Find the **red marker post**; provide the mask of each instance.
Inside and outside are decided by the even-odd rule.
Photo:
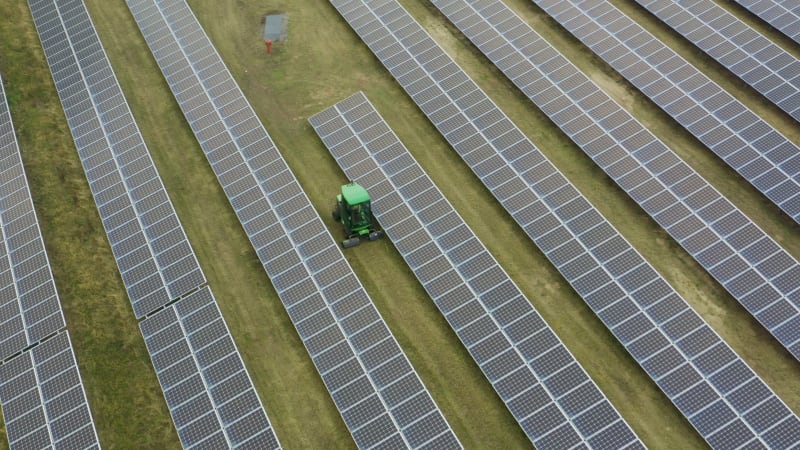
[[[269,54],[273,53],[272,52],[272,40],[268,39],[264,41],[266,46],[267,52]]]

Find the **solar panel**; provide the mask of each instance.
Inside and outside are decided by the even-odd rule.
[[[144,142],[84,4],[78,1],[56,3],[52,0],[30,0],[29,5],[63,108],[110,244],[136,315],[140,318],[205,283],[205,279]]]
[[[309,353],[358,446],[459,447],[459,442],[323,223],[185,1],[138,0],[127,2],[168,83]]]
[[[360,92],[309,118],[310,122],[342,168],[349,179],[359,182],[370,192],[374,214],[447,320],[536,448],[564,448],[582,444],[597,448],[645,448],[634,433],[568,350],[417,163],[364,95]],[[410,169],[423,175],[405,183],[399,182]],[[454,280],[443,286],[442,279]]]
[[[341,0],[332,3],[478,176],[481,180],[662,390],[712,446],[749,444],[772,446],[800,440],[800,421],[697,314],[529,141],[396,1],[383,2],[377,7],[359,0]],[[750,426],[761,404],[776,405],[775,414],[766,420],[772,428]],[[480,124],[485,117],[493,117],[493,123]],[[745,397],[752,399],[745,403],[737,400]],[[394,52],[381,52],[393,46]],[[734,437],[730,430],[740,431]]]
[[[509,51],[502,61],[494,59],[495,64],[590,157],[691,255],[785,347],[800,360],[800,264],[773,240],[626,111],[612,100],[563,56],[550,46],[529,26],[496,0],[483,0],[482,5],[494,5],[478,10],[463,0],[455,0],[442,7],[440,1],[434,1],[446,15],[452,16],[458,11],[481,22],[466,30],[466,35],[485,53],[491,43]],[[493,15],[497,9],[508,11],[508,18],[499,24],[500,16]],[[460,20],[455,25],[462,29],[466,22]],[[495,53],[487,53],[491,60]]]
[[[142,321],[140,327],[180,438],[184,448],[279,448],[278,442],[211,291],[207,286],[172,304]]]
[[[0,365],[0,397],[6,431],[11,449],[52,448],[85,449],[100,449],[98,439],[79,373],[68,332],[63,331]]]
[[[796,42],[800,44],[800,7],[795,0],[734,0],[739,4],[744,7],[782,33]]]
[[[557,21],[608,63],[667,113],[797,222],[800,222],[800,148],[660,41],[607,1],[559,0],[533,0]]]
[[[65,322],[56,290],[48,257],[45,248],[25,173],[3,84],[0,77],[0,235],[3,243],[0,247],[0,360],[5,359],[65,327]]]
[[[678,33],[725,67],[796,120],[800,121],[800,62],[789,53],[727,11],[710,0],[679,1],[667,0],[635,0],[641,5]]]
[[[180,303],[167,306],[167,311],[174,311],[193,328],[178,328],[178,334],[160,334],[158,340],[170,336],[176,344],[162,352],[155,342],[147,342],[177,429],[184,445],[219,445],[246,448],[277,448],[279,444],[208,287],[198,291],[205,278],[174,210],[109,63],[84,4],[78,1],[56,3],[43,0],[30,2],[32,14],[70,127],[123,280],[137,318],[144,317],[182,297]],[[181,344],[189,346],[198,363],[189,367],[180,355]],[[169,313],[159,312],[141,323],[143,331],[154,325]],[[201,297],[204,312],[188,318],[192,311],[180,309],[197,303]],[[174,366],[187,381],[177,387],[170,384]],[[220,349],[229,350],[217,364],[215,358]],[[185,404],[177,400],[179,395],[189,395]],[[216,341],[198,341],[212,336]]]

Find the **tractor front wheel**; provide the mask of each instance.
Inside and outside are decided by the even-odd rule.
[[[334,220],[338,222],[340,219],[340,213],[338,208],[337,208],[332,211],[332,216]]]

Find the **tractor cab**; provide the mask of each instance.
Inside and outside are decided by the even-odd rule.
[[[354,182],[341,186],[341,193],[337,195],[337,203],[333,213],[333,218],[342,223],[347,238],[341,243],[345,249],[359,244],[362,237],[366,237],[370,240],[374,240],[383,236],[383,232],[378,229],[377,223],[372,213],[370,197],[365,188]]]

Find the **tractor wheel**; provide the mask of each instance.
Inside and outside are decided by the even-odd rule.
[[[345,248],[350,248],[356,246],[360,244],[360,239],[357,237],[348,239],[342,241],[342,247]]]
[[[369,240],[372,241],[382,238],[384,236],[384,232],[380,231],[374,231],[369,233]]]
[[[337,208],[332,211],[332,216],[334,220],[338,222],[340,219],[340,213],[338,209],[339,208]]]

